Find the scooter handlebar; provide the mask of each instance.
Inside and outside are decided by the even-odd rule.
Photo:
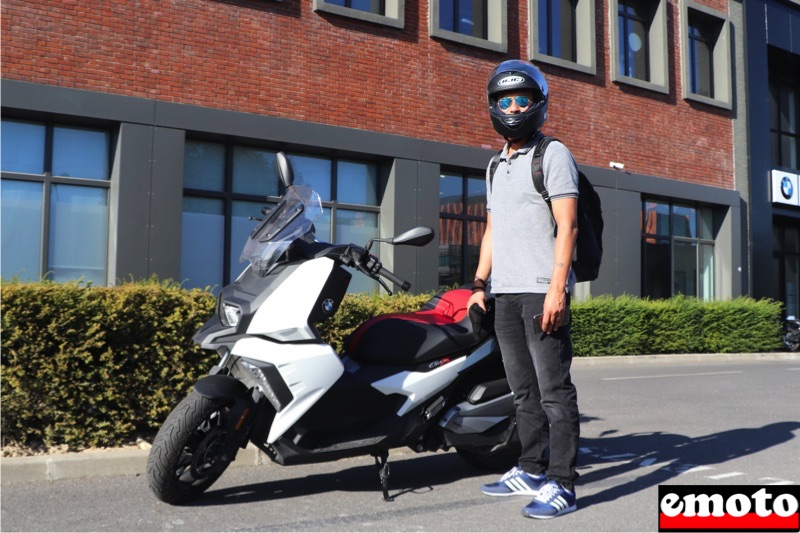
[[[396,285],[400,286],[403,291],[407,291],[411,288],[411,283],[400,278],[392,272],[382,268],[379,272],[379,274]]]

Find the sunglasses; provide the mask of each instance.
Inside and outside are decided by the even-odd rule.
[[[528,107],[532,103],[530,98],[526,96],[518,96],[514,97],[503,97],[498,99],[497,104],[500,110],[506,111],[511,105],[514,100],[519,108],[523,108]]]

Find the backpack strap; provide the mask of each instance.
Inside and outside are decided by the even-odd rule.
[[[558,139],[543,135],[535,147],[532,162],[532,167],[531,171],[534,187],[541,195],[552,211],[551,200],[544,184],[543,159],[545,151],[549,143]]]
[[[502,154],[502,150],[494,155],[490,162],[489,169],[489,190],[491,191],[494,175],[499,164]]]

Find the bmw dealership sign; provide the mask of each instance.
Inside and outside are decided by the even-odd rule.
[[[771,174],[772,178],[771,181],[772,203],[787,204],[795,206],[800,206],[800,192],[798,185],[800,179],[799,175],[777,170],[772,170]]]

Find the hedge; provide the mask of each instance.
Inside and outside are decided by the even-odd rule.
[[[153,435],[172,408],[191,390],[192,385],[218,360],[218,355],[192,344],[193,333],[215,312],[215,298],[209,291],[183,289],[176,283],[151,280],[110,287],[98,287],[75,284],[2,282],[2,352],[0,360],[2,444],[53,446],[67,444],[74,449],[99,446],[117,446],[136,437]],[[670,353],[766,352],[780,348],[780,303],[768,300],[756,301],[748,298],[706,303],[683,296],[660,302],[627,297],[597,297],[573,304],[573,339],[576,356],[589,356]],[[340,352],[345,338],[358,324],[380,313],[418,310],[432,294],[390,296],[347,295],[336,316],[320,325],[320,334]]]

